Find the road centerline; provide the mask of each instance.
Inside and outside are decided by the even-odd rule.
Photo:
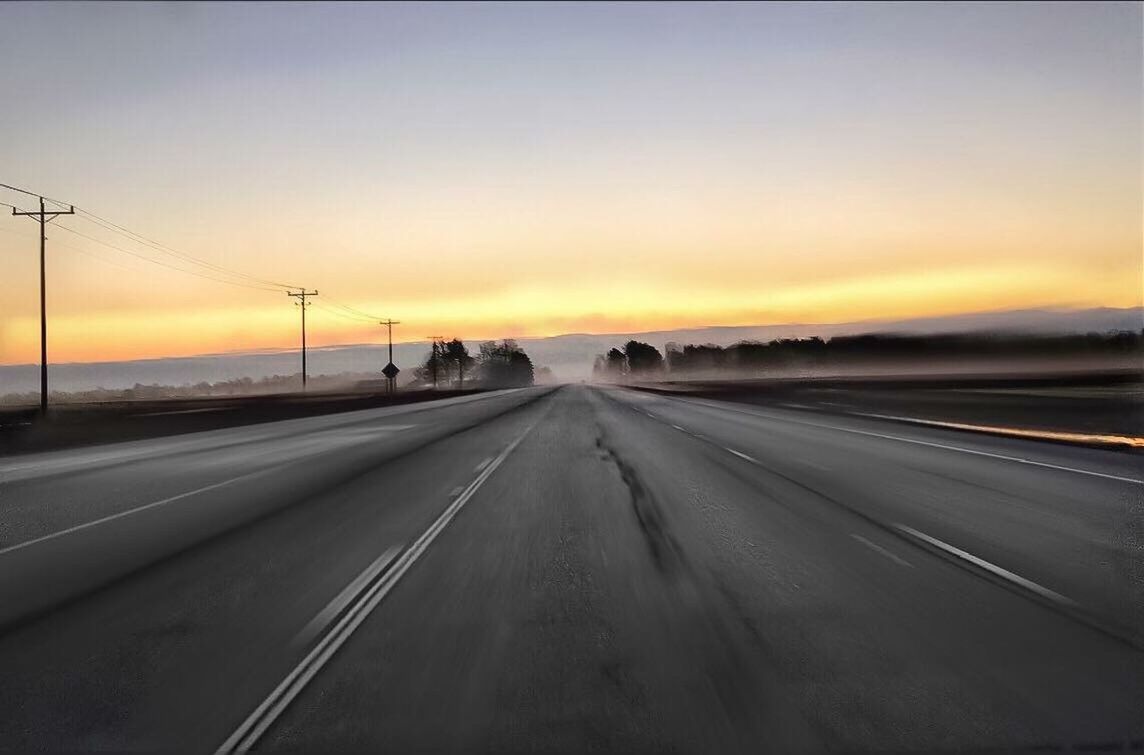
[[[509,444],[501,453],[490,461],[470,484],[396,561],[363,591],[359,592],[356,599],[318,643],[219,747],[217,753],[244,752],[252,748],[265,732],[386,596],[447,526],[461,509],[534,427],[535,422]]]

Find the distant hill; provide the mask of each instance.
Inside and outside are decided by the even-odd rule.
[[[767,341],[778,338],[873,333],[947,333],[956,332],[1073,333],[1144,329],[1144,308],[1133,308],[1055,309],[1031,309],[900,320],[867,321],[827,324],[791,324],[756,326],[713,327],[633,333],[599,334],[569,334],[543,338],[517,338],[537,366],[549,366],[558,379],[577,380],[589,376],[595,356],[632,338],[650,343],[661,349],[668,342],[727,345],[744,340]],[[96,388],[122,389],[137,383],[175,385],[294,374],[299,370],[297,350],[248,352],[112,362],[58,364],[49,367],[53,389],[71,392]],[[379,371],[387,361],[384,345],[352,344],[311,349],[308,355],[311,375]],[[38,381],[37,365],[0,365],[0,395],[37,390]],[[407,372],[427,354],[427,342],[394,344],[394,361]]]

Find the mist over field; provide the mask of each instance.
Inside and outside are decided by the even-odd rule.
[[[714,327],[638,333],[596,334],[568,334],[544,338],[518,339],[538,367],[548,367],[556,380],[576,381],[590,378],[595,357],[633,337],[662,349],[669,342],[727,346],[742,341],[836,336],[876,332],[910,333],[1003,332],[1037,334],[1139,331],[1144,323],[1144,308],[1098,308],[1081,310],[1020,310],[884,322]],[[137,384],[178,386],[295,374],[298,369],[298,351],[286,350],[111,362],[54,364],[50,367],[54,390],[73,392],[102,388],[117,391]],[[347,375],[345,385],[379,371],[388,357],[384,344],[353,344],[310,349],[310,371],[315,375]],[[24,393],[37,388],[37,365],[0,366],[0,395]],[[394,362],[405,370],[399,381],[409,381],[412,367],[423,361],[430,347],[424,343],[395,343]]]

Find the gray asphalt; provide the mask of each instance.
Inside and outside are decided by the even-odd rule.
[[[228,747],[450,751],[868,751],[1144,748],[1144,468],[1132,454],[972,434],[806,410],[716,402],[580,385],[515,391],[0,460],[0,748],[207,750]]]

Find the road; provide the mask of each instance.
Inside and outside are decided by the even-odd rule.
[[[509,391],[0,460],[0,747],[23,749],[363,749],[396,751],[869,751],[1144,748],[1144,474],[1140,455],[930,428],[860,417],[576,385]]]

